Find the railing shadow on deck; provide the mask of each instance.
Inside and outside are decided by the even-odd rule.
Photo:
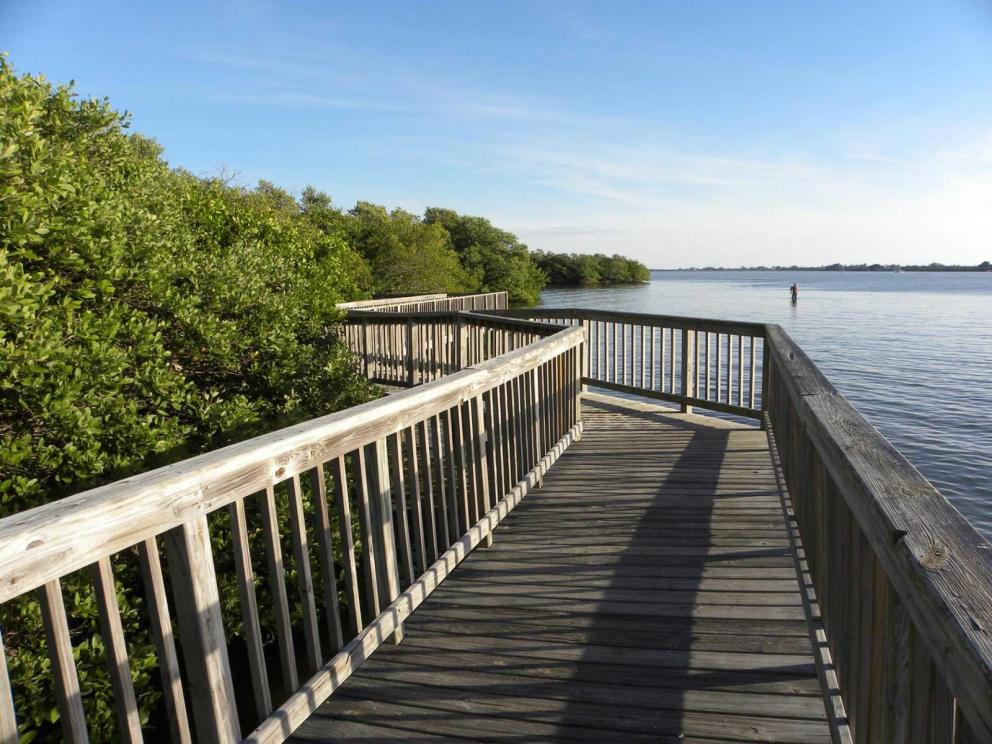
[[[611,522],[626,510],[630,516],[619,523],[629,528],[629,544],[603,578],[606,583],[599,601],[590,609],[591,625],[587,644],[616,646],[618,633],[627,636],[624,644],[647,655],[661,651],[665,657],[663,676],[654,668],[625,669],[614,679],[613,699],[590,699],[589,695],[571,695],[561,719],[564,728],[589,726],[589,702],[616,705],[626,718],[638,718],[650,728],[638,732],[678,737],[687,731],[685,691],[727,685],[726,675],[693,669],[692,656],[698,621],[692,616],[707,569],[714,562],[691,551],[680,557],[668,556],[661,560],[647,561],[637,548],[656,545],[659,532],[667,527],[693,537],[697,545],[710,544],[714,499],[729,432],[709,430],[685,422],[675,427],[670,419],[663,424],[672,427],[661,436],[641,435],[637,450],[631,451],[629,440],[608,432],[588,431],[576,454],[582,456],[584,466],[617,474],[624,502],[633,496],[646,503],[615,504],[608,506]],[[626,624],[631,596],[630,578],[645,576],[645,568],[657,586],[676,587],[678,603],[665,602],[665,592],[642,588],[640,600],[651,613],[650,631],[639,623]],[[567,690],[572,693],[572,683],[603,683],[602,655],[585,653]],[[691,506],[691,525],[673,518],[672,494],[685,489],[685,481],[691,481],[698,500]],[[632,682],[639,693],[647,686],[658,697],[654,705],[630,699],[635,694]],[[627,410],[625,415],[658,425],[658,415]],[[629,729],[630,720],[618,722],[614,737]],[[588,495],[606,502],[610,494],[602,491]],[[708,462],[705,471],[700,476],[699,460]],[[589,505],[580,492],[576,497]],[[526,518],[523,511],[516,520]]]

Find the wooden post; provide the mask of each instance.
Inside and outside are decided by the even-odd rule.
[[[695,397],[695,333],[686,328],[682,328],[682,356],[681,365],[682,387],[681,394],[687,398]],[[692,413],[692,406],[684,403],[680,407],[681,413]]]
[[[165,534],[169,567],[180,637],[198,741],[213,744],[240,742],[241,735],[220,605],[209,532],[206,516],[201,515]]]
[[[770,364],[771,366],[769,344],[767,338],[763,338],[762,349],[762,378],[760,394],[761,394],[761,413],[770,415],[769,398]],[[768,416],[762,415],[761,420],[761,428],[765,430]]]
[[[582,331],[585,335],[585,341],[582,342],[582,360],[579,366],[579,391],[584,393],[588,389],[586,385],[582,384],[582,377],[593,377],[589,370],[589,341],[592,337],[589,330],[589,320],[582,320]]]

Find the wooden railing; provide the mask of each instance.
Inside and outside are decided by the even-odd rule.
[[[491,540],[492,530],[581,430],[578,391],[585,384],[762,419],[779,475],[835,735],[856,742],[992,742],[992,547],[833,387],[779,326],[600,311],[539,309],[515,312],[538,322],[463,312],[422,313],[405,316],[351,311],[342,331],[371,378],[413,387],[390,397],[0,520],[0,603],[34,591],[40,600],[66,740],[85,741],[85,724],[59,579],[88,566],[93,578],[124,740],[141,738],[112,577],[114,556],[133,549],[140,559],[173,740],[190,741],[185,709],[189,701],[199,741],[234,741],[241,733],[225,641],[211,539],[221,527],[213,517],[227,511],[244,637],[248,645],[254,718],[262,722],[248,739],[277,742],[287,737],[384,639],[402,637],[402,622],[477,543]],[[266,553],[265,581],[274,602],[279,671],[269,668],[261,645],[251,550]],[[290,612],[278,524],[280,507],[288,511],[290,558],[298,580],[299,612]],[[0,742],[17,740],[6,672],[0,665]],[[174,609],[168,606],[158,539],[166,545]],[[250,514],[260,514],[262,546],[252,545],[245,522]],[[174,612],[185,664],[182,675],[172,631]],[[274,709],[276,687],[293,693]],[[299,664],[310,680],[299,686]]]
[[[578,309],[532,308],[500,312],[504,315],[582,326],[586,335],[586,353],[583,363],[584,383],[612,390],[636,394],[678,404],[685,413],[696,407],[760,419],[762,363],[765,326],[761,324],[671,316]]]
[[[357,301],[337,304],[338,309],[351,311],[363,310],[379,312],[404,313],[447,311],[466,311],[499,310],[508,308],[508,295],[506,291],[458,295],[436,294]]]
[[[767,328],[766,423],[788,487],[794,519],[803,543],[802,566],[815,589],[814,618],[822,624],[819,641],[829,646],[831,684],[841,692],[850,734],[855,742],[992,742],[992,546],[830,383],[779,325]]]
[[[171,740],[207,742],[235,742],[256,723],[248,741],[281,742],[386,639],[400,640],[403,621],[478,543],[491,542],[492,531],[581,431],[578,402],[583,335],[576,329],[542,327],[535,341],[475,365],[486,354],[462,357],[463,371],[450,370],[443,379],[0,520],[0,604],[32,593],[39,599],[64,737],[69,742],[87,741],[87,724],[61,581],[81,568],[91,572],[122,740],[141,741],[142,733],[115,583],[115,567],[135,553],[140,563],[148,612],[147,629],[155,640]],[[238,606],[250,678],[238,686],[232,675],[222,607]],[[17,729],[4,655],[0,652],[0,743],[17,741]],[[276,652],[267,654],[262,640],[268,614],[259,612],[256,583],[270,596]],[[497,348],[512,349],[518,322],[496,318],[485,338],[507,334]],[[218,578],[220,564],[236,579],[238,599],[222,596]],[[256,577],[253,556],[264,552],[266,569]],[[251,698],[239,720],[238,698]],[[217,545],[228,546],[232,555],[214,555]],[[287,569],[296,575],[296,587],[287,587]],[[467,326],[481,329],[486,319],[474,318]],[[167,566],[159,557],[164,544]]]
[[[366,311],[350,311],[343,324],[343,337],[360,362],[365,375],[372,381],[393,386],[410,386],[434,380],[469,366],[497,357],[558,332],[561,326],[469,312],[423,312],[398,314],[390,312]]]

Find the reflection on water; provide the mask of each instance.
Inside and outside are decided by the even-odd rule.
[[[797,340],[828,377],[890,441],[986,535],[992,538],[992,274],[804,272],[655,272],[651,283],[639,286],[596,289],[547,289],[541,297],[544,307],[578,307],[779,323]],[[788,289],[794,281],[800,285],[799,301],[792,305]]]

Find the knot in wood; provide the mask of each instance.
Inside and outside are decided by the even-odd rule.
[[[933,543],[922,558],[922,565],[929,570],[938,570],[944,566],[948,559],[949,555],[946,547],[939,543]]]

